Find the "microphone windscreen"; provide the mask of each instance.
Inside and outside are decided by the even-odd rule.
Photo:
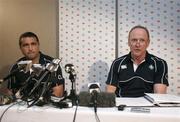
[[[21,70],[21,69],[26,73],[29,71],[32,66],[32,61],[30,60],[24,60],[26,61],[21,61],[17,63],[19,69]]]
[[[89,87],[89,89],[92,89],[99,88],[98,84],[91,84]]]
[[[92,93],[94,91],[98,91],[96,92],[100,93],[100,88],[98,84],[94,83],[92,84],[90,84],[89,87],[89,93]]]
[[[114,93],[101,92],[97,94],[97,107],[113,107],[117,104],[115,104],[115,99],[116,97]],[[92,94],[91,94],[87,92],[83,91],[84,92],[80,92],[78,98],[79,96],[78,100],[79,98],[79,105],[82,106],[93,107],[92,98]]]

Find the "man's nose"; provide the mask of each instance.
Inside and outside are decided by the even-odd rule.
[[[32,50],[33,48],[33,46],[31,45],[29,45],[29,50]]]
[[[141,42],[139,39],[136,41],[136,45],[139,46]]]

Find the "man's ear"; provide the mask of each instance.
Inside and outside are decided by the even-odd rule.
[[[147,48],[148,48],[150,44],[150,40],[148,40],[148,43]]]
[[[130,48],[130,42],[128,38],[128,45]]]

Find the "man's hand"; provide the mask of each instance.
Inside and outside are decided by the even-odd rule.
[[[166,94],[167,92],[167,86],[164,84],[155,84],[154,87],[154,93]]]
[[[55,84],[57,85],[52,88],[53,89],[53,93],[51,93],[57,97],[62,97],[64,92],[64,90],[63,85],[61,85]]]

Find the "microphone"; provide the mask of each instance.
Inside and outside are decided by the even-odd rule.
[[[46,71],[47,70],[50,72],[54,72],[58,70],[60,62],[61,62],[61,59],[53,59],[51,63],[47,63],[46,67]]]
[[[3,79],[4,82],[6,80],[13,76],[20,71],[24,71],[22,72],[27,73],[30,69],[32,65],[32,61],[31,60],[27,60],[25,61],[21,61],[17,63],[18,67],[18,68],[10,72],[11,73],[4,78]]]
[[[71,75],[76,76],[76,74],[75,69],[73,64],[67,64],[66,63],[65,68],[66,73],[73,74]]]
[[[115,101],[116,95],[113,93],[103,92],[101,92],[97,94],[97,107],[114,107],[116,105]],[[81,92],[80,92],[78,96],[79,104],[80,106],[93,107],[92,105],[92,101],[90,100],[92,100],[92,96],[89,92],[83,91]]]
[[[45,68],[45,67],[40,64],[32,64],[31,70],[33,71],[31,73],[30,76],[25,80],[26,81],[22,83],[22,87],[18,90],[18,93],[17,91],[15,95],[17,99],[18,98],[25,99],[29,96],[26,94],[29,94],[29,92],[32,88],[34,85],[33,86],[34,82],[32,82],[32,78],[36,77],[35,76],[39,77],[43,70],[44,72]],[[32,87],[29,87],[30,86]]]
[[[99,92],[100,94],[100,87],[99,83],[90,83],[88,84],[89,90],[89,92],[91,96],[91,102],[90,103],[94,108],[95,114],[97,111],[97,97]]]
[[[22,72],[27,73],[30,69],[32,66],[32,61],[30,60],[24,60],[26,61],[21,61],[17,64],[20,69],[22,66],[22,70],[19,71],[24,71]]]
[[[40,64],[33,64],[31,68],[32,70],[32,75],[35,76],[33,75],[39,76],[42,72],[43,71],[45,70],[45,67]]]
[[[96,83],[90,83],[88,84],[89,92],[90,93],[95,92],[100,93],[100,85],[97,81]]]
[[[71,88],[69,96],[66,97],[72,101],[72,105],[77,105],[77,101],[78,103],[77,99],[76,88],[75,89],[76,85],[75,87],[76,74],[75,69],[73,64],[66,64],[65,67],[65,72],[68,73],[69,73],[69,78],[71,82]]]
[[[34,85],[30,92],[28,93],[28,97],[32,95],[36,89],[37,90],[39,88],[41,88],[41,92],[39,93],[38,98],[29,106],[32,106],[35,102],[40,101],[41,103],[44,97],[44,93],[45,94],[49,87],[49,83],[48,83],[50,79],[50,76],[49,76],[52,72],[56,72],[58,69],[60,65],[59,65],[61,61],[61,59],[53,59],[51,63],[47,63],[45,67],[39,67],[38,69],[38,64],[34,71],[38,74],[36,75],[41,75],[41,77],[37,80],[36,78],[36,83],[34,83]],[[41,83],[44,79],[47,75],[48,76],[48,80],[47,78],[45,82],[43,82],[43,84]],[[38,87],[41,85],[42,84],[42,87]],[[45,71],[42,73],[40,72]]]

